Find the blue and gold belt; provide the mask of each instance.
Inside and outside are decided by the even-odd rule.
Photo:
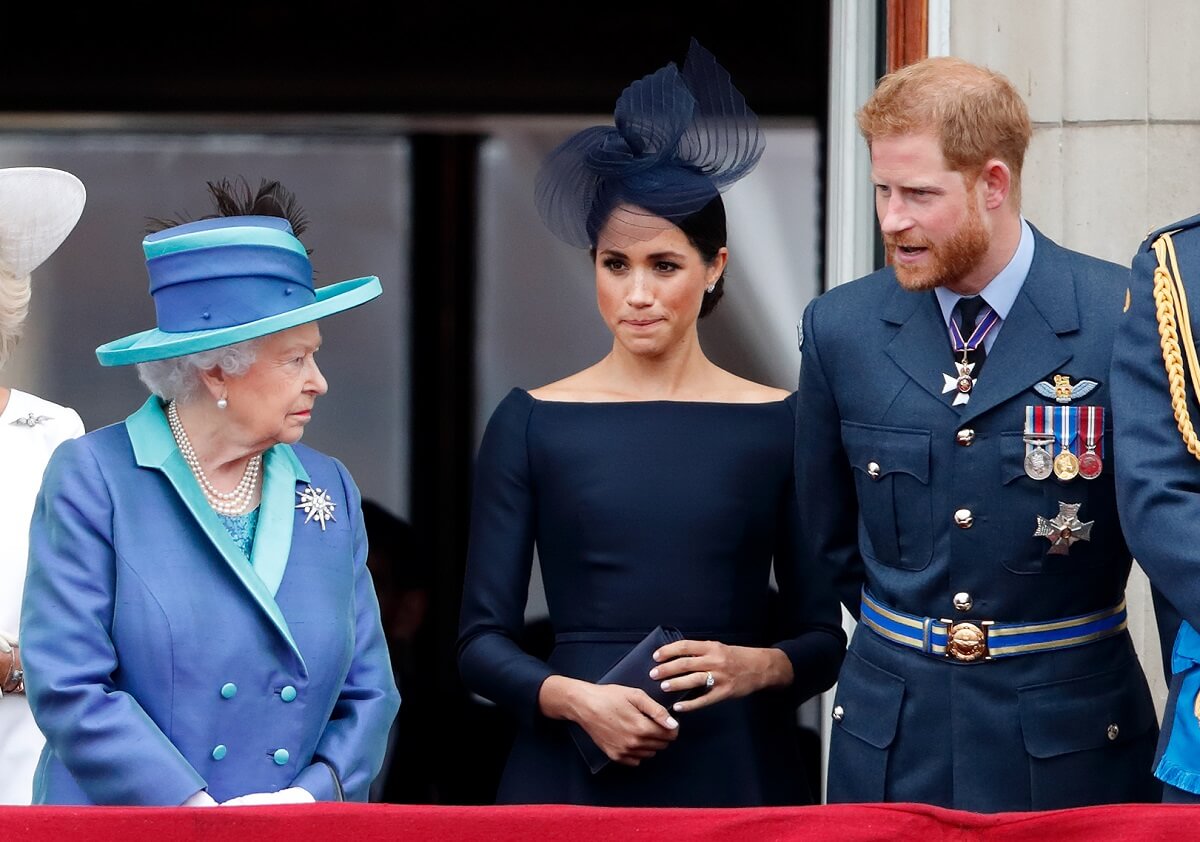
[[[1084,615],[1034,623],[1000,623],[989,620],[966,622],[915,616],[887,607],[869,594],[864,587],[862,594],[860,621],[882,637],[934,657],[943,657],[962,662],[975,662],[1010,656],[1057,650],[1090,643],[1116,635],[1127,628],[1127,614],[1125,601],[1112,608]]]

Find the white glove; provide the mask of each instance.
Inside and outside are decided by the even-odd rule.
[[[221,802],[221,806],[248,806],[282,804],[316,803],[314,796],[306,790],[300,787],[290,787],[276,792],[268,792],[250,793]]]
[[[206,790],[199,790],[182,803],[180,806],[185,807],[214,807],[219,804],[208,794]]]

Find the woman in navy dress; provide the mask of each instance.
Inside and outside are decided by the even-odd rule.
[[[755,117],[713,57],[694,42],[682,71],[671,64],[627,88],[616,105],[616,128],[588,128],[552,152],[538,177],[538,210],[555,235],[593,251],[599,310],[614,336],[611,353],[588,369],[533,391],[514,389],[494,411],[479,451],[459,649],[460,670],[468,687],[517,715],[520,727],[500,785],[498,801],[643,806],[741,806],[810,802],[816,782],[806,778],[795,722],[797,704],[833,685],[845,649],[839,608],[827,571],[803,568],[798,543],[793,475],[794,395],[737,377],[708,361],[700,346],[696,324],[721,298],[727,260],[725,212],[718,192],[754,167],[763,148]],[[668,710],[636,687],[593,683],[658,625],[677,627],[686,638],[659,648],[650,677],[668,689],[692,691]],[[519,644],[535,546],[540,562],[556,644],[546,662],[523,651]],[[612,761],[594,774],[570,735],[572,722]],[[779,593],[771,592],[772,565]]]

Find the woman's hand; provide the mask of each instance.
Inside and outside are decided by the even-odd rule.
[[[543,684],[539,693],[539,704],[543,713],[551,718],[575,721],[611,760],[624,765],[635,766],[667,747],[678,735],[678,723],[663,706],[654,701],[643,690],[617,685],[598,685],[562,676],[550,676]]]
[[[738,698],[768,687],[786,686],[792,683],[794,676],[790,660],[781,649],[732,646],[715,641],[682,640],[666,645],[652,655],[659,665],[650,671],[649,677],[660,680],[663,691],[693,690],[703,694],[673,705],[673,711],[684,712],[699,709],[727,699]]]

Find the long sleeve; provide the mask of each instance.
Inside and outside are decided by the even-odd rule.
[[[526,439],[527,426],[533,405],[532,397],[514,391],[498,406],[485,431],[476,463],[468,556],[461,617],[458,656],[461,677],[470,689],[531,721],[538,711],[538,694],[542,684],[553,672],[544,662],[524,652],[518,643],[523,627],[535,538],[535,504]]]
[[[776,549],[774,555],[774,568],[780,596],[779,629],[789,637],[773,645],[788,654],[794,673],[792,691],[799,702],[831,687],[836,680],[845,652],[846,638],[841,625],[841,614],[830,567],[803,551],[800,544],[799,513],[794,481],[790,486],[778,513]],[[811,487],[806,493],[815,493]]]
[[[795,454],[797,496],[800,513],[801,547],[805,567],[831,569],[838,597],[854,617],[858,617],[861,590],[864,580],[864,564],[859,551],[857,536],[858,503],[849,462],[842,445],[839,413],[823,367],[815,312],[820,298],[809,304],[803,316],[803,357],[799,380]]]
[[[121,561],[112,544],[113,506],[109,489],[85,438],[67,441],[55,451],[48,465],[31,524],[29,565],[21,615],[21,637],[28,699],[37,722],[48,743],[90,800],[101,805],[177,805],[207,784],[130,694],[116,689],[112,678],[119,665],[111,635],[115,606],[116,570]]]
[[[1200,577],[1197,573],[1195,524],[1200,520],[1200,464],[1186,449],[1175,420],[1161,351],[1152,280],[1157,261],[1153,250],[1142,249],[1135,258],[1130,279],[1130,306],[1120,323],[1112,362],[1112,391],[1115,475],[1121,525],[1131,552],[1156,587],[1194,628],[1200,628]],[[1182,270],[1195,290],[1195,248],[1190,231],[1186,241],[1176,239]],[[1188,406],[1193,423],[1200,423],[1200,412],[1194,399],[1195,384],[1188,379]],[[1162,643],[1169,648],[1174,636]]]
[[[307,789],[318,800],[367,801],[371,783],[382,767],[389,732],[400,705],[374,587],[366,562],[368,548],[359,490],[343,465],[337,462],[347,501],[355,519],[354,550],[354,655],[333,710],[315,749],[313,763],[299,773],[291,785]]]

